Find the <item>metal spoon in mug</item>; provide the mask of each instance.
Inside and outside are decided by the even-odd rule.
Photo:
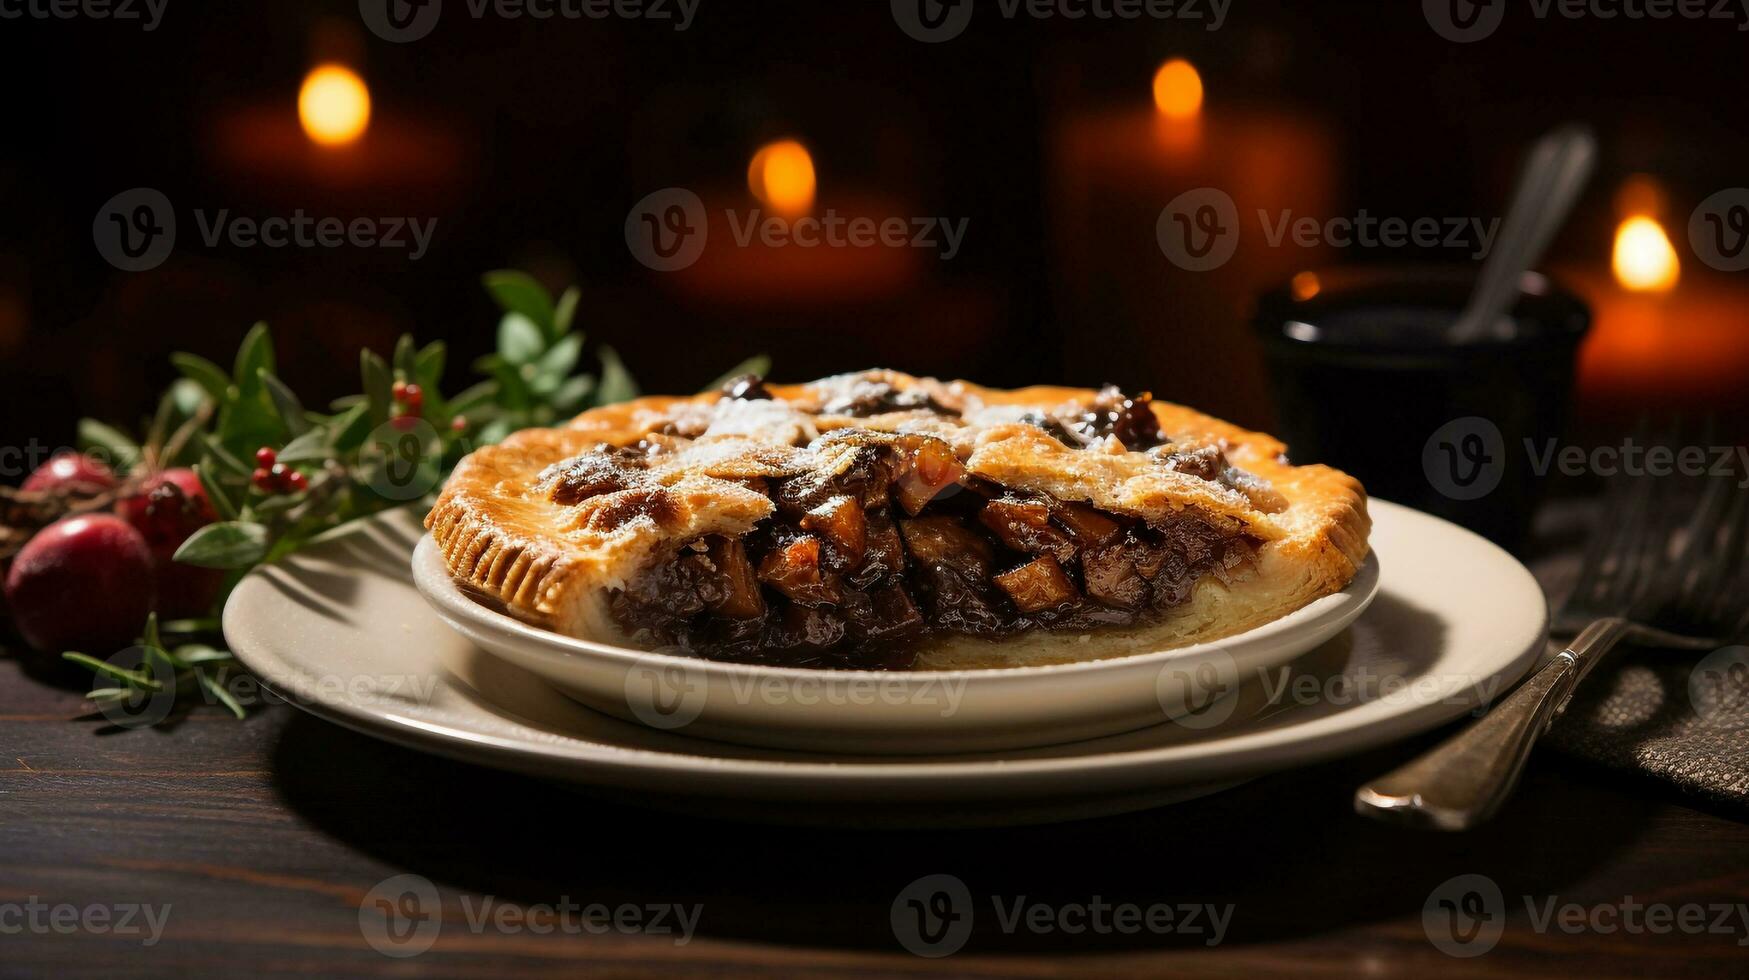
[[[1455,344],[1473,342],[1489,335],[1519,295],[1521,278],[1539,259],[1557,230],[1562,226],[1594,168],[1597,148],[1595,139],[1587,127],[1571,123],[1542,136],[1532,148],[1518,182],[1505,222],[1494,248],[1483,267],[1467,308],[1446,332],[1448,341]]]

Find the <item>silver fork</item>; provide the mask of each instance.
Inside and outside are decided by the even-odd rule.
[[[1486,715],[1455,736],[1406,765],[1358,789],[1355,799],[1356,812],[1388,821],[1441,830],[1466,830],[1493,815],[1510,795],[1535,744],[1569,700],[1578,683],[1621,641],[1670,650],[1703,651],[1724,645],[1749,630],[1749,563],[1744,557],[1749,493],[1735,491],[1735,476],[1709,478],[1697,504],[1680,479],[1645,475],[1615,480],[1610,488],[1600,523],[1587,548],[1574,589],[1554,619],[1552,634],[1577,637]]]

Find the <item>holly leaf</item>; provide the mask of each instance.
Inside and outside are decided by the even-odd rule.
[[[224,371],[211,361],[191,353],[179,352],[171,355],[171,362],[183,376],[197,384],[216,402],[221,403],[225,401],[231,381]]]
[[[559,299],[555,307],[553,317],[553,325],[556,335],[563,335],[571,332],[575,316],[580,300],[580,291],[577,287],[573,286],[566,289]]]
[[[266,323],[260,322],[252,327],[243,340],[238,352],[232,377],[240,390],[246,392],[253,389],[262,371],[273,372],[276,368],[269,329]]]
[[[237,521],[227,521],[210,524],[198,530],[181,545],[173,556],[175,561],[201,567],[221,569],[238,569],[257,563],[266,555],[269,543],[266,528],[259,524]]]
[[[419,351],[414,360],[414,374],[418,382],[429,392],[436,392],[441,384],[447,353],[446,345],[439,340],[428,345]]]
[[[521,314],[544,332],[554,330],[555,310],[549,294],[532,276],[517,270],[497,270],[484,274],[483,284],[505,312]],[[546,334],[549,338],[557,336],[555,332]]]
[[[514,365],[521,365],[535,362],[540,357],[546,343],[537,324],[522,313],[510,312],[501,319],[497,340],[497,350],[502,359]]]
[[[386,362],[372,351],[366,349],[361,351],[361,374],[368,405],[369,416],[374,424],[380,424],[388,420],[391,408],[393,379]]]
[[[295,394],[281,381],[271,373],[264,369],[259,374],[259,381],[265,389],[281,421],[289,432],[295,437],[303,434],[309,430],[309,424],[304,415],[303,407]]]

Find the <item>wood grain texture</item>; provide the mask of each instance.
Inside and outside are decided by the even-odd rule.
[[[217,711],[196,712],[173,730],[103,734],[68,683],[11,658],[0,661],[0,909],[8,903],[170,904],[161,943],[90,932],[0,934],[0,976],[236,975],[425,976],[667,975],[728,977],[837,972],[859,976],[1400,975],[1743,976],[1749,933],[1640,935],[1536,931],[1523,902],[1749,903],[1749,827],[1680,803],[1661,787],[1592,772],[1550,753],[1536,758],[1522,791],[1498,821],[1469,836],[1432,836],[1376,825],[1349,813],[1353,786],[1404,759],[1427,741],[1258,780],[1214,797],[1151,812],[1056,826],[967,831],[877,832],[752,826],[598,800],[576,790],[438,759],[377,742],[278,705],[238,722]],[[1232,903],[1231,929],[1216,948],[1189,936],[1004,933],[992,904],[1024,896],[1029,903]],[[698,934],[685,946],[652,934],[567,935],[468,927],[486,895],[516,910],[543,903],[701,904]],[[1473,961],[1450,958],[1428,943],[1421,916],[1432,888],[1464,872],[1489,875],[1507,896],[1506,928],[1497,948]],[[941,959],[920,959],[899,947],[888,918],[896,895],[912,880],[939,872],[962,878],[974,898],[974,930],[961,953]],[[394,960],[369,948],[360,929],[358,903],[377,882],[408,871],[432,880],[442,900],[441,933],[427,953]]]

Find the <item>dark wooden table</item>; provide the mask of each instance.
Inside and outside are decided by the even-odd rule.
[[[204,709],[172,729],[104,733],[67,681],[13,657],[0,664],[0,970],[6,976],[274,974],[527,976],[584,972],[752,976],[788,972],[1053,976],[1250,974],[1334,975],[1749,976],[1749,924],[1738,910],[1712,932],[1611,931],[1623,903],[1671,907],[1749,903],[1749,826],[1687,806],[1662,787],[1541,753],[1508,812],[1480,832],[1446,837],[1383,827],[1350,814],[1349,798],[1356,783],[1405,757],[1423,742],[1260,779],[1221,794],[1162,810],[1055,826],[963,831],[878,832],[750,826],[599,801],[570,789],[401,750],[277,705],[241,721]],[[1231,913],[1220,944],[1203,935],[1005,930],[994,905],[1022,900],[1060,912],[1090,905],[1208,904]],[[954,874],[973,896],[973,932],[957,954],[931,960],[910,954],[896,940],[890,914],[901,889],[927,874]],[[366,944],[358,906],[380,881],[406,872],[429,878],[442,902],[436,942],[419,956],[391,959]],[[1422,916],[1436,887],[1459,874],[1483,874],[1500,886],[1505,909],[1499,944],[1475,959],[1451,958],[1431,944]],[[580,907],[698,906],[697,934],[682,946],[673,935],[581,932],[581,911],[567,919],[574,931],[534,932],[519,917],[568,900]],[[92,905],[113,916],[135,902],[159,910],[162,938],[148,949],[144,913],[135,913],[134,934],[73,924]],[[1583,909],[1590,926],[1536,925],[1550,903]]]

